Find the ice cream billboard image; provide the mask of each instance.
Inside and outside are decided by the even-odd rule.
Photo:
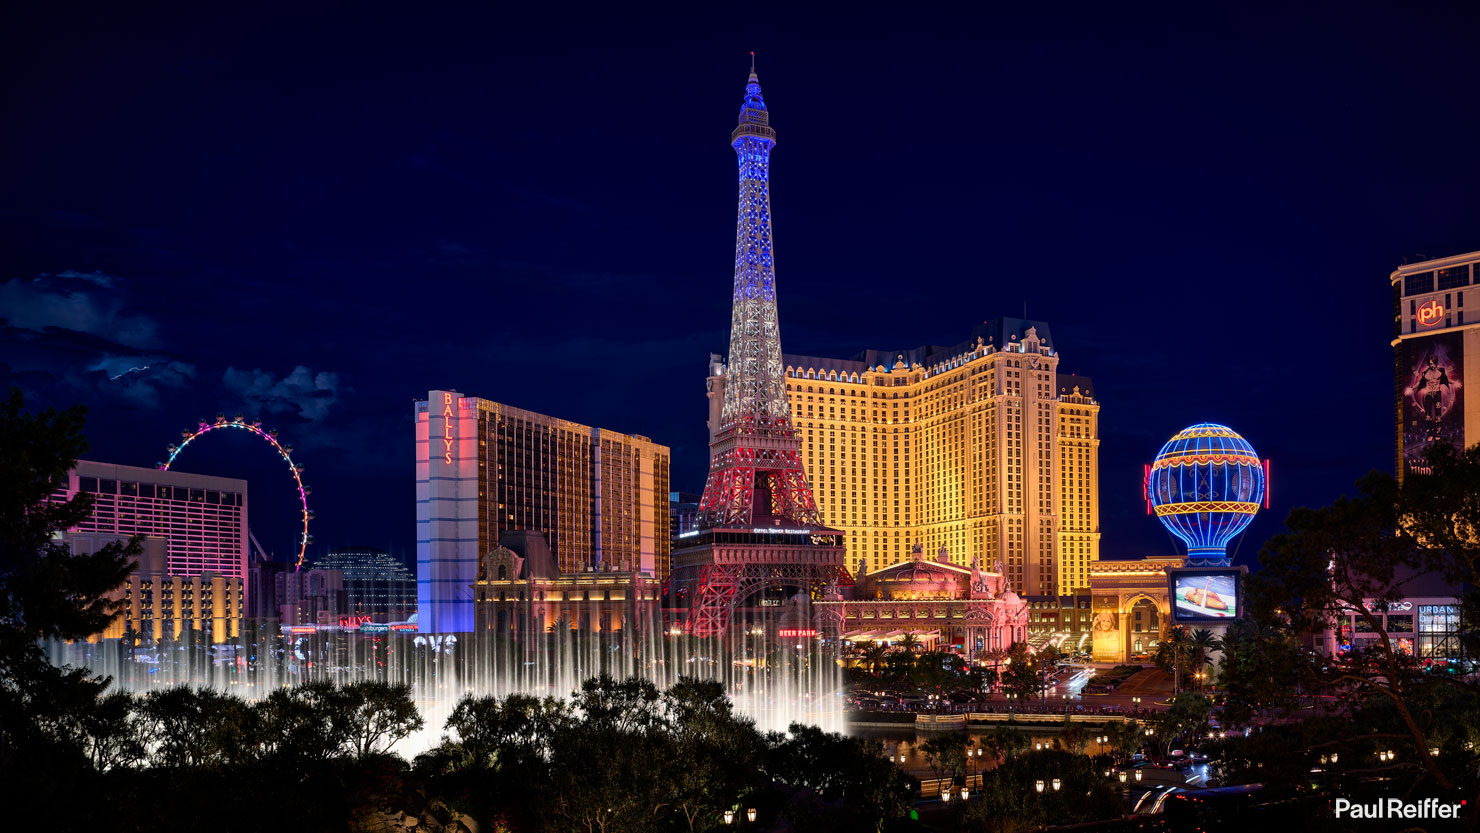
[[[1198,571],[1173,573],[1173,618],[1177,621],[1230,619],[1238,616],[1238,573],[1234,571]]]

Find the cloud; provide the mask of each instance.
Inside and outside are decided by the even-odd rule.
[[[342,393],[350,392],[348,388],[341,388],[337,373],[324,371],[316,373],[301,364],[285,377],[279,378],[270,372],[258,369],[248,371],[227,367],[223,377],[223,383],[228,391],[240,397],[261,413],[296,413],[304,419],[312,421],[323,420]]]
[[[91,370],[93,374],[106,374],[107,379],[99,378],[97,386],[105,392],[120,396],[142,407],[155,408],[159,406],[161,392],[165,389],[181,389],[192,383],[196,374],[195,365],[158,356],[103,356]]]
[[[133,348],[153,347],[158,343],[158,325],[152,318],[125,312],[126,299],[118,289],[119,279],[101,272],[85,273],[70,270],[52,274],[43,274],[33,279],[12,279],[0,284],[0,309],[11,326],[37,332],[55,328],[93,335]]]

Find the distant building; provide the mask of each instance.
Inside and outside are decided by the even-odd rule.
[[[1091,627],[1092,621],[1091,604],[1092,594],[1089,587],[1077,589],[1074,593],[1057,596],[1031,596],[1025,598],[1029,609],[1028,635],[1030,644],[1037,646],[1051,643],[1065,653],[1088,653],[1091,649]]]
[[[1091,608],[1091,641],[1093,661],[1123,663],[1150,656],[1158,642],[1167,638],[1171,627],[1170,571],[1184,566],[1185,560],[1182,556],[1152,556],[1147,558],[1098,562],[1090,571]]]
[[[67,485],[52,496],[57,500],[68,500],[80,492],[93,496],[92,515],[66,534],[73,545],[98,548],[107,542],[141,535],[158,541],[149,545],[163,551],[150,551],[130,585],[133,590],[130,611],[137,611],[136,631],[174,636],[186,630],[199,630],[223,638],[236,634],[250,588],[247,570],[248,535],[247,482],[243,480],[96,462],[83,460],[68,474]]]
[[[69,475],[65,492],[56,496],[65,500],[82,491],[92,495],[94,502],[93,514],[73,531],[112,534],[125,537],[137,534],[163,538],[167,541],[166,568],[173,575],[195,575],[207,572],[245,580],[247,563],[247,483],[243,480],[79,460]]]
[[[440,389],[414,405],[416,462],[418,623],[422,633],[470,632],[475,627],[473,587],[480,558],[492,550],[506,531],[528,530],[543,533],[560,572],[616,570],[641,573],[662,580],[668,574],[671,539],[668,534],[669,449],[643,437],[588,426]]]
[[[972,329],[963,342],[947,347],[930,345],[900,350],[866,350],[846,360],[783,354],[791,422],[802,445],[802,460],[822,522],[847,534],[847,569],[857,574],[889,566],[917,540],[930,552],[944,546],[960,560],[975,553],[993,563],[1000,559],[1015,587],[1027,595],[1067,594],[1088,584],[1088,569],[1099,558],[1099,405],[1091,378],[1060,372],[1060,354],[1045,322],[1000,317]],[[710,435],[716,431],[726,378],[722,357],[710,355]]]
[[[1443,666],[1466,655],[1461,637],[1463,628],[1463,587],[1447,581],[1438,573],[1415,573],[1409,568],[1399,566],[1395,582],[1405,595],[1383,608],[1371,599],[1364,604],[1378,622],[1376,628],[1354,610],[1339,615],[1331,627],[1320,634],[1315,646],[1327,656],[1374,647],[1385,632],[1395,650],[1415,656],[1428,667]]]
[[[1390,274],[1393,314],[1391,345],[1394,351],[1397,476],[1424,468],[1424,454],[1429,445],[1440,444],[1461,450],[1480,443],[1480,400],[1466,404],[1466,391],[1480,391],[1480,251],[1401,266]]]
[[[698,494],[683,492],[669,492],[669,525],[670,539],[676,538],[681,534],[697,528],[696,523],[700,498]]]
[[[907,560],[858,577],[854,588],[843,588],[833,597],[815,603],[824,630],[854,641],[895,641],[907,633],[934,649],[956,651],[972,659],[985,652],[1005,651],[1013,642],[1027,641],[1029,617],[1028,604],[1014,591],[1000,567],[985,570],[976,558],[968,568],[956,564],[942,548],[933,560],[925,559],[922,546],[916,544]]]
[[[186,639],[192,631],[212,643],[221,643],[239,636],[244,589],[242,579],[208,572],[191,575],[172,575],[167,569],[168,540],[157,537],[146,537],[134,570],[123,585],[105,594],[108,599],[122,602],[121,614],[102,632],[91,638],[119,639],[128,636],[156,641]],[[63,533],[62,539],[75,554],[90,554],[115,541],[126,541],[128,537],[99,533]]]
[[[506,635],[538,635],[559,628],[598,633],[612,633],[647,627],[656,613],[662,582],[638,570],[615,570],[560,573],[541,532],[523,531],[503,534],[498,545],[481,560],[475,587],[476,630]]]
[[[415,576],[401,562],[383,550],[361,547],[332,550],[312,563],[314,570],[334,570],[342,574],[347,600],[347,613],[361,616],[368,615],[374,623],[405,622],[417,611],[417,585]]]
[[[311,569],[302,571],[285,570],[275,575],[275,593],[279,614],[280,626],[285,627],[331,623],[337,621],[338,617],[349,614],[348,601],[343,574],[336,570]]]

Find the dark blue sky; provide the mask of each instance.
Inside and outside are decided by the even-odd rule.
[[[1327,503],[1367,470],[1393,468],[1389,272],[1402,261],[1480,249],[1480,18],[1470,5],[1369,10],[1347,5],[1252,12],[1229,8],[1051,7],[1040,17],[799,17],[736,6],[715,15],[518,20],[497,15],[254,14],[234,7],[156,17],[13,3],[0,20],[0,147],[8,172],[0,197],[0,384],[22,386],[37,404],[87,403],[94,459],[150,466],[187,423],[221,411],[261,416],[294,442],[314,492],[316,548],[368,543],[409,551],[414,536],[411,401],[441,386],[671,444],[676,488],[700,489],[706,464],[703,382],[707,352],[726,347],[735,204],[733,128],[752,48],[779,141],[773,156],[773,202],[784,349],[823,357],[962,339],[974,323],[1023,311],[1050,323],[1064,370],[1094,377],[1102,406],[1102,554],[1116,558],[1171,550],[1169,537],[1141,512],[1140,467],[1178,427],[1204,419],[1229,423],[1274,462],[1274,507],[1251,527],[1239,559],[1246,562],[1293,505]],[[268,547],[286,556],[294,522],[288,475],[244,436],[191,449],[179,467],[252,479],[254,525]]]

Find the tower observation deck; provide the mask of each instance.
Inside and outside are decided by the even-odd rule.
[[[816,503],[801,463],[800,442],[790,421],[779,333],[769,186],[770,153],[777,140],[752,61],[745,97],[730,141],[738,156],[738,204],[730,344],[718,430],[711,441],[711,465],[698,510],[698,528],[676,542],[667,604],[687,632],[701,636],[722,635],[734,617],[763,596],[785,590],[819,599],[826,586],[847,580],[842,532],[820,525]]]

